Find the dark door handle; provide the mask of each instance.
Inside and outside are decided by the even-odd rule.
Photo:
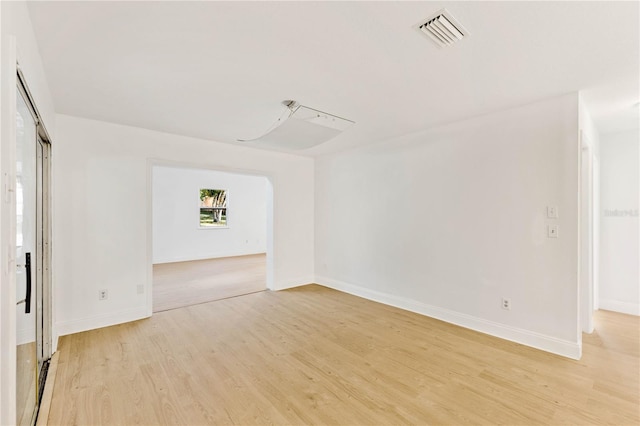
[[[26,279],[26,284],[25,307],[25,313],[30,313],[31,303],[32,282],[31,277],[31,253],[25,253],[25,257]]]

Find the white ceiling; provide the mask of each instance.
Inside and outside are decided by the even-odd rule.
[[[428,127],[583,89],[585,98],[601,133],[637,128],[639,110],[631,108],[639,101],[639,2],[170,2],[29,2],[30,12],[57,112],[235,144],[263,133],[282,112],[281,101],[287,99],[355,121],[355,125],[331,141],[301,153],[308,155],[321,155],[421,130]],[[468,29],[470,36],[450,49],[439,49],[413,26],[445,6]]]

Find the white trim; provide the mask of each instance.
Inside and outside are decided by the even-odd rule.
[[[232,257],[247,256],[261,254],[266,254],[266,250],[262,250],[264,251],[248,252],[244,251],[240,252],[234,252],[212,253],[204,254],[197,256],[180,256],[169,258],[162,258],[153,262],[154,265],[159,264],[192,261],[202,260],[223,258]]]
[[[0,261],[0,418],[0,424],[15,424],[16,420],[16,320],[16,293],[15,289],[16,253],[16,227],[15,185],[16,179],[15,169],[16,149],[16,99],[17,69],[16,37],[12,35],[0,36],[0,92],[4,96],[0,96],[0,160],[2,172],[0,179],[2,193],[0,197]]]
[[[294,279],[291,279],[275,283],[274,288],[270,288],[270,290],[279,291],[311,284],[315,282],[313,276],[307,276],[298,278]]]
[[[61,336],[105,327],[143,319],[148,317],[146,306],[144,306],[118,312],[94,316],[86,318],[61,322],[57,322],[56,327],[58,336]]]
[[[153,198],[152,194],[153,190],[153,170],[154,164],[153,160],[147,159],[146,194],[146,223],[147,227],[146,246],[146,281],[144,285],[146,297],[146,304],[145,308],[147,316],[152,316],[153,312]]]
[[[594,309],[594,261],[593,257],[594,247],[593,219],[594,215],[593,201],[593,144],[584,131],[579,130],[580,140],[579,167],[580,171],[579,182],[579,239],[579,270],[578,274],[579,288],[579,303],[581,331],[589,334],[594,331],[593,313]]]
[[[617,312],[631,315],[640,316],[640,303],[624,302],[615,300],[607,299],[599,299],[599,309]]]
[[[420,314],[473,330],[549,352],[574,359],[580,359],[582,352],[581,342],[573,342],[510,326],[479,318],[405,298],[369,289],[359,286],[324,277],[316,276],[315,283],[337,290],[391,306]]]

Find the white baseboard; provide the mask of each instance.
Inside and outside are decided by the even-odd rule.
[[[302,286],[314,283],[314,276],[306,276],[300,278],[281,281],[277,282],[271,290],[278,291]]]
[[[233,252],[215,253],[211,253],[195,256],[179,256],[170,258],[166,258],[154,259],[152,263],[155,264],[173,263],[191,261],[213,259],[242,256],[251,255],[261,254],[265,254],[267,250],[260,250],[256,251],[241,251]]]
[[[518,343],[573,359],[580,359],[582,352],[581,342],[573,342],[510,326],[479,318],[405,298],[373,290],[324,277],[316,276],[315,283],[367,299],[437,319],[466,328]]]
[[[60,336],[106,327],[150,317],[147,307],[145,306],[123,311],[69,321],[57,322],[54,329],[55,341]],[[283,290],[313,283],[313,277],[307,276],[296,279],[286,280],[278,283],[272,290]]]
[[[640,316],[640,304],[607,299],[599,299],[599,309],[617,312],[631,315]]]
[[[55,324],[55,336],[61,336],[80,332],[124,323],[142,319],[149,317],[146,306],[133,309],[86,318],[71,321],[59,322]]]

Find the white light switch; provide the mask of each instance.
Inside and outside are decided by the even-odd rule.
[[[558,218],[558,210],[557,206],[547,206],[547,217],[550,218]]]
[[[548,237],[551,238],[558,238],[558,225],[548,225]]]

